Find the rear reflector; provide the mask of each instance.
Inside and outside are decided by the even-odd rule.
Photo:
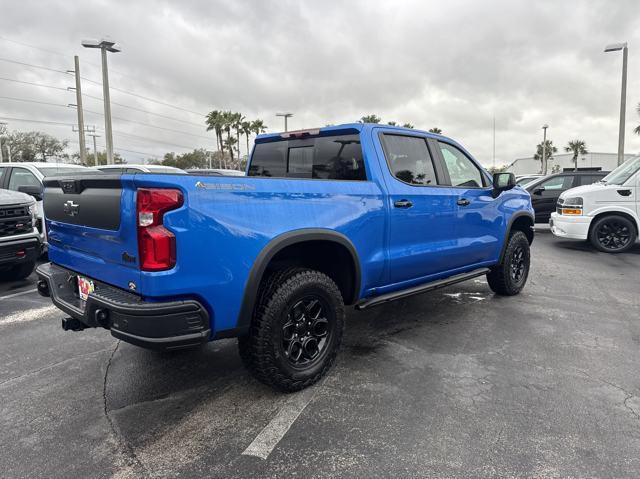
[[[164,213],[179,208],[183,203],[183,196],[180,190],[174,189],[162,189],[158,188],[150,189],[143,188],[137,190],[137,199],[138,237],[140,266],[143,271],[160,271],[173,268],[176,263],[176,239],[173,233],[162,225]]]

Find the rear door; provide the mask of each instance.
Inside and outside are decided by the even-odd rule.
[[[502,218],[504,214],[498,209],[499,201],[492,196],[493,189],[486,174],[470,156],[455,144],[445,141],[434,141],[437,145],[447,179],[455,194],[456,216],[456,234],[460,254],[456,256],[455,267],[463,267],[495,260],[498,254],[504,229]]]
[[[438,170],[440,165],[433,161],[433,155],[428,146],[426,137],[390,131],[382,131],[378,135],[386,161],[385,175],[387,186],[389,206],[389,239],[388,244],[389,266],[389,280],[391,284],[423,278],[427,276],[445,272],[453,268],[456,262],[455,216],[456,212],[455,196],[450,187],[441,185],[442,172]]]
[[[52,262],[97,279],[124,288],[130,288],[130,282],[138,284],[139,274],[137,254],[137,235],[135,217],[135,189],[132,180],[123,180],[118,176],[98,174],[68,177],[57,177],[44,180],[44,210],[48,229],[49,257]]]
[[[555,211],[558,198],[565,191],[575,186],[579,186],[576,179],[577,175],[569,174],[565,174],[552,177],[540,183],[531,190],[532,205],[535,211],[535,221],[538,223],[545,223],[549,221],[551,213]]]

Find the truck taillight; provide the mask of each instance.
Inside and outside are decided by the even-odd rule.
[[[165,228],[162,223],[164,213],[182,206],[183,202],[183,195],[178,189],[142,188],[137,190],[137,224],[140,264],[141,269],[145,271],[160,271],[170,269],[176,265],[176,246],[174,234]]]

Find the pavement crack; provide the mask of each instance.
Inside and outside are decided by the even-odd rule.
[[[121,341],[117,340],[116,344],[111,353],[107,362],[104,375],[102,396],[103,398],[103,412],[111,430],[112,434],[120,448],[121,452],[126,457],[127,466],[141,470],[143,478],[148,476],[144,466],[137,456],[133,448],[128,442],[120,433],[115,423],[109,414],[107,403],[107,388],[108,376],[112,361],[120,345]]]

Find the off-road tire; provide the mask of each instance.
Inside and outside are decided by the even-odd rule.
[[[488,284],[492,291],[499,295],[511,296],[520,293],[526,283],[530,268],[530,247],[529,242],[526,236],[522,231],[516,230],[510,234],[504,254],[500,263],[492,268],[487,275]],[[515,262],[521,263],[517,258],[521,258],[523,269],[519,275],[514,275],[513,267]]]
[[[272,273],[263,284],[258,293],[256,306],[248,335],[238,338],[239,351],[244,364],[259,381],[285,392],[294,392],[312,385],[324,376],[335,360],[343,335],[345,310],[342,296],[336,284],[326,275],[318,271],[293,267]],[[285,324],[292,307],[302,299],[311,295],[319,297],[326,306],[330,330],[323,348],[315,360],[307,367],[293,367],[281,346],[283,335],[282,328]]]
[[[627,251],[633,247],[637,238],[636,227],[633,222],[624,216],[612,214],[597,219],[591,226],[589,236],[589,240],[594,247],[600,251],[608,253],[622,253]],[[602,228],[610,224],[613,234],[617,228],[622,228],[626,230],[626,234],[625,241],[628,241],[623,246],[615,247],[608,246],[602,242],[603,233],[601,231]],[[615,245],[614,241],[609,244]]]

